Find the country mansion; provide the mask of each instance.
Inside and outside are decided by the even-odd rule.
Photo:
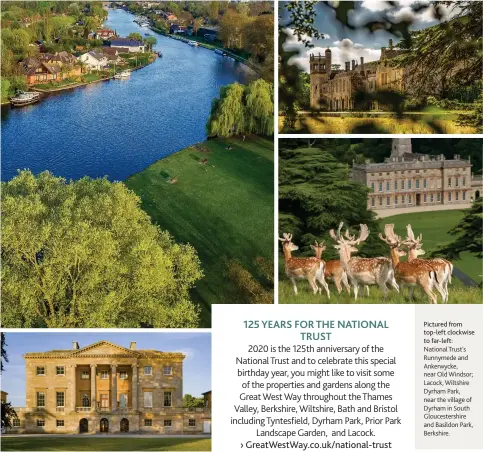
[[[407,91],[409,85],[408,80],[409,75],[406,69],[388,64],[388,60],[396,57],[405,51],[393,46],[392,38],[390,39],[388,48],[382,46],[380,61],[364,62],[364,57],[360,57],[360,64],[354,60],[346,62],[344,69],[334,69],[332,63],[332,51],[326,48],[325,55],[310,55],[310,104],[312,109],[320,109],[334,111],[354,110],[355,106],[355,92],[362,91],[372,93],[383,90],[402,91]],[[367,105],[367,109],[378,109],[383,107],[376,101],[372,101]]]
[[[183,361],[186,355],[149,349],[137,350],[135,341],[127,348],[105,341],[101,341],[81,348],[75,341],[72,350],[53,350],[45,352],[25,354],[26,368],[26,407],[15,409],[19,419],[13,419],[13,433],[89,433],[132,432],[170,434],[211,433],[211,408],[207,405],[202,408],[182,408],[183,386]]]
[[[470,160],[461,159],[459,155],[455,155],[453,159],[447,159],[442,155],[435,156],[431,155],[412,153],[411,138],[394,138],[392,142],[392,153],[383,163],[372,163],[368,161],[363,164],[353,164],[352,171],[352,179],[366,186],[370,189],[366,208],[374,210],[438,206],[445,208],[452,205],[468,204],[480,196],[482,185],[481,177],[472,177]]]

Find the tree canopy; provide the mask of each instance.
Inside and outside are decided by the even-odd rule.
[[[274,126],[273,117],[274,106],[273,85],[261,79],[249,83],[248,87],[237,83],[220,88],[220,98],[213,101],[211,112],[207,125],[208,135],[213,136],[228,137],[233,135],[246,134],[255,134],[269,136],[273,135]]]
[[[189,245],[176,244],[169,234],[151,223],[147,214],[140,209],[140,199],[120,182],[112,183],[105,179],[91,179],[87,177],[69,182],[48,172],[36,176],[25,170],[8,182],[2,184],[3,201],[2,206],[2,323],[4,327],[138,327],[142,326],[165,327],[196,327],[198,323],[198,309],[189,299],[189,289],[203,276],[196,251]]]
[[[279,231],[292,233],[296,244],[304,251],[310,254],[310,245],[316,240],[325,239],[328,245],[334,244],[329,235],[330,228],[336,228],[342,220],[346,227],[352,227],[356,232],[361,224],[367,224],[370,231],[369,239],[360,247],[358,256],[379,256],[387,254],[387,250],[377,236],[379,229],[374,213],[367,209],[367,200],[368,188],[350,179],[348,165],[338,162],[331,153],[316,147],[308,147],[292,149],[283,148],[281,143],[279,162]],[[332,246],[328,246],[324,256],[331,258],[338,258],[338,252]]]
[[[185,408],[193,408],[204,407],[204,398],[202,397],[198,398],[193,396],[190,394],[185,394],[182,400],[182,407]]]
[[[449,259],[460,259],[460,254],[467,251],[479,258],[483,258],[483,198],[479,196],[473,203],[471,208],[467,210],[465,214],[458,224],[448,232],[451,235],[456,236],[455,240],[451,243],[445,244],[438,248],[433,254],[437,256],[443,256]]]

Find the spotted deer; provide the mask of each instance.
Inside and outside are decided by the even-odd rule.
[[[296,258],[291,255],[292,251],[298,250],[298,246],[292,243],[292,234],[283,233],[283,238],[279,238],[282,244],[285,262],[285,268],[286,274],[292,283],[295,295],[299,294],[296,285],[296,280],[307,279],[314,293],[322,292],[316,283],[318,282],[323,286],[326,291],[328,298],[330,298],[330,293],[324,277],[325,262],[315,257],[301,258]]]
[[[341,267],[346,271],[349,280],[353,288],[355,299],[358,297],[359,285],[378,285],[386,298],[388,290],[386,284],[388,283],[399,293],[399,288],[394,278],[394,273],[390,259],[382,257],[374,258],[365,258],[351,257],[351,254],[358,251],[356,246],[367,239],[369,232],[367,225],[361,223],[360,228],[359,237],[356,239],[354,235],[350,235],[347,229],[343,237],[340,232],[344,223],[341,222],[336,234],[332,228],[329,235],[338,243],[334,247],[339,250]]]
[[[426,261],[431,264],[435,271],[440,285],[443,303],[447,303],[449,296],[448,283],[451,283],[451,279],[453,268],[453,264],[448,260],[441,258],[431,258]],[[411,261],[419,255],[426,254],[422,248],[422,233],[416,239],[410,223],[406,226],[407,234],[405,242],[409,252],[408,261]]]
[[[325,261],[325,265],[324,278],[333,281],[336,286],[338,293],[341,294],[342,290],[341,282],[346,289],[348,294],[350,294],[350,286],[348,282],[347,274],[341,265],[340,260],[329,260]],[[316,240],[314,244],[310,247],[315,251],[315,255],[317,258],[322,260],[322,254],[326,247],[323,242],[318,243]]]
[[[391,258],[396,280],[401,287],[405,286],[409,286],[409,297],[411,302],[414,288],[417,285],[421,286],[433,304],[437,304],[437,297],[432,290],[433,284],[437,279],[436,274],[432,266],[422,259],[414,259],[410,262],[401,262],[400,257],[407,254],[402,249],[404,243],[400,236],[396,235],[394,231],[394,224],[386,224],[384,230],[385,237],[379,232],[379,238],[390,246]]]

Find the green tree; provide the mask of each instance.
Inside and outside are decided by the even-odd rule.
[[[14,419],[18,418],[16,411],[14,409],[9,402],[3,402],[2,400],[1,405],[1,427],[6,429],[7,428],[12,427],[12,419]]]
[[[197,398],[193,396],[190,394],[185,394],[182,400],[182,407],[185,408],[195,408],[204,407],[204,398]]]
[[[132,34],[131,32],[128,36],[129,39],[136,40],[142,42],[143,42],[143,38],[140,33],[134,32]]]
[[[242,49],[244,42],[244,28],[249,21],[249,17],[237,13],[234,9],[229,9],[223,16],[220,22],[219,38],[223,43],[226,48],[237,49]]]
[[[1,355],[0,368],[0,372],[3,372],[4,368],[4,360],[7,364],[9,362],[8,355],[6,349],[7,344],[6,343],[6,338],[5,333],[1,332],[0,334],[1,338]]]
[[[1,98],[2,102],[5,102],[7,100],[10,93],[10,84],[9,80],[3,78],[0,80],[1,86]]]
[[[2,184],[2,323],[4,327],[134,327],[147,326],[173,328],[178,327],[197,327],[199,310],[189,299],[189,290],[202,276],[199,260],[195,250],[189,245],[176,244],[169,234],[151,223],[149,216],[140,209],[140,199],[120,182],[112,183],[104,179],[93,180],[86,177],[70,183],[45,171],[37,176],[25,170],[8,182]]]
[[[432,255],[439,256],[443,256],[449,259],[459,259],[462,252],[470,252],[479,258],[483,257],[483,199],[480,195],[473,203],[471,208],[467,210],[465,214],[458,224],[448,232],[450,235],[457,236],[453,242],[443,245],[436,250]]]
[[[220,88],[220,98],[213,101],[211,113],[207,125],[208,135],[213,136],[227,137],[241,133],[245,130],[245,117],[244,94],[244,87],[237,83]]]
[[[338,227],[339,222],[343,221],[345,225],[357,231],[360,224],[367,224],[370,231],[369,239],[360,247],[358,256],[382,256],[388,253],[377,236],[379,228],[373,212],[367,210],[367,200],[368,188],[350,179],[348,166],[340,163],[328,152],[314,147],[290,149],[281,148],[279,162],[279,231],[293,233],[295,243],[304,251],[311,255],[310,245],[316,240],[325,239],[328,246],[325,254],[329,259],[338,257],[337,250],[330,246],[334,243],[329,234],[330,229]]]
[[[247,89],[246,98],[246,125],[245,130],[250,133],[268,136],[273,135],[274,129],[274,109],[273,86],[262,79],[259,79],[250,83]]]
[[[158,44],[157,43],[157,39],[153,36],[149,36],[144,39],[144,43],[148,48],[148,49],[152,50],[154,45]]]

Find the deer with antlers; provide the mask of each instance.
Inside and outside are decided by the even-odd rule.
[[[325,265],[324,261],[316,257],[300,258],[296,258],[291,255],[292,251],[298,250],[298,246],[292,243],[292,234],[284,233],[282,238],[278,237],[282,244],[284,254],[286,274],[292,283],[295,294],[296,296],[298,292],[296,284],[296,280],[307,279],[315,295],[316,294],[323,291],[317,285],[318,281],[326,291],[328,298],[330,298],[330,292],[324,276]]]
[[[347,274],[341,265],[340,260],[329,260],[325,261],[325,265],[324,278],[333,281],[336,286],[338,293],[341,294],[342,290],[341,282],[346,289],[348,294],[350,294],[350,286],[348,282]],[[316,240],[314,244],[310,247],[315,251],[315,255],[318,259],[322,260],[322,254],[326,247],[323,242],[318,243]]]
[[[409,293],[410,301],[412,300],[413,288],[417,285],[421,286],[430,299],[431,303],[437,304],[437,297],[432,290],[433,285],[437,279],[436,274],[432,266],[422,259],[414,259],[410,262],[400,262],[400,257],[407,254],[401,249],[405,244],[400,236],[396,235],[394,231],[394,224],[386,224],[384,230],[385,237],[379,232],[379,238],[390,246],[390,250],[392,263],[394,270],[397,283],[401,286],[409,286]],[[440,290],[438,283],[437,288]]]
[[[356,300],[358,295],[359,285],[378,285],[386,297],[388,290],[386,284],[388,283],[399,293],[399,288],[396,282],[391,262],[388,258],[381,257],[375,258],[359,258],[351,257],[351,254],[358,251],[356,246],[367,239],[369,232],[367,225],[361,223],[359,237],[356,239],[354,235],[350,235],[347,229],[343,237],[340,232],[344,223],[340,222],[338,230],[336,234],[332,228],[329,235],[338,243],[334,247],[339,250],[340,260],[341,266],[346,272],[354,291],[355,298]]]
[[[433,268],[435,270],[441,291],[443,303],[447,303],[449,295],[448,283],[451,283],[451,279],[453,268],[453,264],[448,260],[441,258],[434,258],[426,260]],[[407,234],[405,242],[408,248],[408,261],[410,262],[415,259],[419,255],[426,254],[422,248],[422,233],[416,239],[410,223],[406,226]]]

